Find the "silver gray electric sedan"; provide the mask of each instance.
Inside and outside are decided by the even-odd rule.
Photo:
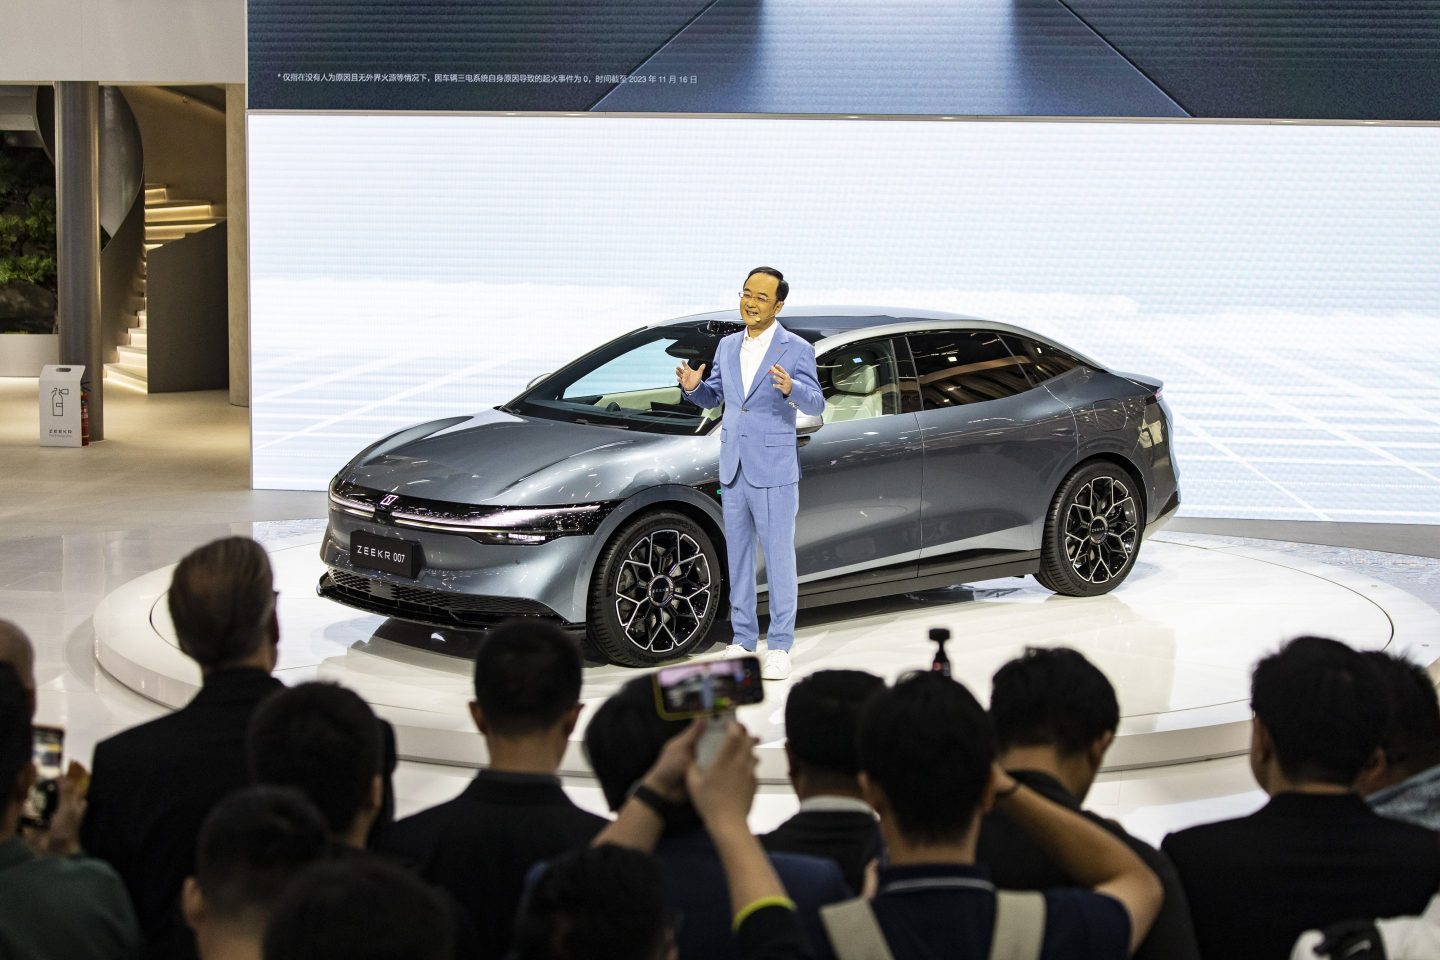
[[[354,608],[439,627],[478,629],[515,617],[544,618],[583,634],[600,654],[615,663],[644,666],[684,656],[703,641],[716,617],[728,611],[718,469],[720,408],[702,409],[686,401],[674,381],[675,360],[710,365],[720,338],[743,327],[730,310],[666,321],[630,332],[537,379],[516,399],[495,409],[416,425],[376,442],[345,466],[331,482],[320,594]],[[797,424],[802,472],[796,542],[801,608],[1027,573],[1060,595],[1093,596],[1115,589],[1133,568],[1144,535],[1173,514],[1179,503],[1169,415],[1158,380],[1114,371],[1043,336],[1011,325],[931,311],[846,306],[789,309],[780,322],[814,344],[826,410]]]

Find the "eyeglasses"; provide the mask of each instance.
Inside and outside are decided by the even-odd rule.
[[[770,297],[762,294],[753,294],[747,291],[741,291],[739,296],[742,301],[754,301],[764,305],[772,302]]]

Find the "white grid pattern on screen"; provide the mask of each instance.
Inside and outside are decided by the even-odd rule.
[[[254,476],[256,487],[316,488],[369,441],[408,424],[509,400],[534,376],[623,331],[667,317],[728,306],[744,268],[772,261],[797,283],[792,303],[875,303],[950,310],[1011,321],[1052,336],[1115,368],[1160,377],[1174,415],[1187,515],[1440,523],[1440,194],[1440,130],[1337,127],[1284,128],[1187,125],[856,123],[824,121],[438,117],[255,117],[250,118]]]

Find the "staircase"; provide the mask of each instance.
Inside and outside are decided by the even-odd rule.
[[[164,184],[144,184],[144,248],[136,276],[133,280],[130,305],[134,321],[127,333],[127,342],[118,345],[118,361],[106,364],[106,384],[117,384],[144,392],[148,391],[147,259],[150,252],[166,243],[177,240],[215,225],[224,218],[223,204],[213,204],[207,201],[171,199]]]

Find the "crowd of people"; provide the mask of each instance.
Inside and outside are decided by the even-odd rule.
[[[1156,849],[1083,806],[1121,722],[1116,692],[1102,672],[1074,649],[1029,649],[994,674],[987,710],[962,683],[926,670],[890,682],[857,670],[819,670],[793,683],[785,703],[785,751],[799,812],[772,832],[756,837],[746,822],[756,791],[756,741],[733,719],[716,754],[702,766],[695,751],[706,722],[663,719],[647,675],[634,677],[589,716],[583,746],[613,817],[581,810],[556,775],[581,716],[582,655],[572,637],[547,623],[513,622],[491,630],[477,648],[471,716],[489,760],[458,797],[397,821],[394,810],[395,733],[354,691],[319,681],[287,688],[273,677],[281,634],[269,561],[259,544],[235,536],[196,549],[177,565],[167,600],[180,647],[201,669],[202,688],[186,707],[100,742],[89,772],[74,762],[57,783],[55,809],[45,825],[21,822],[37,773],[31,754],[36,695],[32,648],[16,625],[0,622],[0,958],[159,958],[589,960],[1078,960],[1129,957],[1219,960],[1440,956],[1440,705],[1427,671],[1402,658],[1311,636],[1291,640],[1253,668],[1251,769],[1269,801],[1253,814],[1174,832]]]

